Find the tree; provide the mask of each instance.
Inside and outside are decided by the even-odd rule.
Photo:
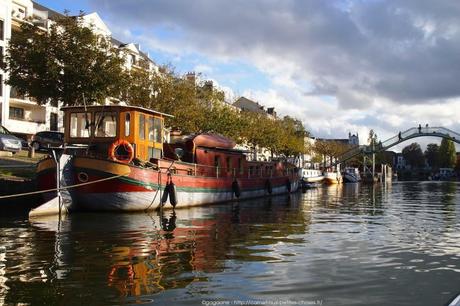
[[[323,161],[323,165],[326,166],[328,160],[331,164],[333,160],[333,158],[338,156],[338,146],[336,142],[335,141],[319,140],[315,142],[315,146],[314,149],[317,154],[321,156]]]
[[[452,140],[444,138],[443,138],[441,142],[441,144],[439,148],[439,166],[445,168],[452,168],[455,166],[456,162],[456,151],[455,146]]]
[[[436,144],[428,144],[426,149],[424,153],[426,160],[428,164],[432,169],[436,169],[439,168],[439,146]]]
[[[119,97],[126,85],[126,76],[122,66],[125,60],[111,44],[109,38],[94,34],[91,28],[85,27],[82,22],[82,15],[75,17],[65,16],[55,19],[48,31],[44,31],[34,24],[27,22],[21,23],[21,30],[13,35],[9,43],[2,67],[9,72],[9,77],[6,83],[16,88],[20,94],[35,98],[41,105],[50,101],[56,103],[60,100],[65,105],[77,105],[83,103],[83,96],[89,102],[102,102],[108,97]]]
[[[202,132],[202,128],[206,119],[205,108],[196,97],[196,91],[195,84],[183,79],[177,75],[171,67],[161,67],[160,71],[152,73],[151,77],[152,87],[152,94],[150,99],[137,101],[135,105],[153,109],[162,112],[173,115],[175,117],[166,119],[166,125],[175,130],[180,130],[185,134]]]
[[[375,133],[373,129],[372,128],[369,132],[368,141],[369,146],[372,148],[376,147],[377,145],[378,138],[376,133]]]
[[[413,143],[403,148],[402,153],[403,156],[407,163],[408,164],[415,168],[420,167],[421,167],[425,164],[424,160],[424,156],[419,144],[417,143]]]
[[[281,142],[281,153],[286,157],[295,157],[306,152],[305,148],[304,139],[305,136],[308,136],[308,133],[305,129],[301,121],[291,117],[285,116],[282,120],[278,120],[279,125],[278,132],[279,141]]]
[[[154,73],[148,69],[148,63],[145,61],[140,61],[138,64],[141,68],[134,67],[127,73],[126,84],[124,87],[125,91],[122,93],[122,97],[125,102],[130,105],[141,106],[150,106],[150,102],[152,98],[153,90],[153,77]]]

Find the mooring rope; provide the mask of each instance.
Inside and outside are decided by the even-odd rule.
[[[43,193],[55,191],[65,190],[75,188],[82,186],[93,184],[118,178],[119,177],[125,176],[131,172],[127,173],[113,176],[93,181],[76,184],[59,188],[55,188],[49,189],[30,192],[15,194],[10,195],[0,196],[0,199],[11,198],[31,195]]]

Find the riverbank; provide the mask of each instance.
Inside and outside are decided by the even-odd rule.
[[[11,179],[11,180],[15,181],[23,179],[34,179],[35,175],[35,170],[37,162],[43,158],[48,154],[36,152],[34,158],[28,157],[28,152],[23,150],[11,156],[0,156],[0,179],[5,180]]]
[[[28,157],[28,151],[22,151],[10,156],[0,156],[0,212],[3,215],[28,213],[29,210],[39,205],[40,199],[38,195],[32,195],[16,197],[1,198],[4,196],[14,195],[36,191],[37,187],[35,179],[36,165],[39,160],[47,155],[43,153],[36,153],[33,158]]]

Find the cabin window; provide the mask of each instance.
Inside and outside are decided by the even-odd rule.
[[[140,114],[139,117],[139,136],[141,140],[145,140],[145,115]]]
[[[244,172],[243,162],[241,156],[238,160],[238,166],[240,174],[243,174]]]
[[[227,157],[226,160],[227,170],[229,173],[232,169],[231,161],[231,157]]]
[[[98,112],[100,113],[96,113],[96,129],[95,133],[96,133],[95,137],[114,137],[116,136],[117,126],[117,113],[113,112],[108,113],[106,112]]]
[[[150,117],[149,120],[149,140],[155,142],[161,142],[161,126],[162,128],[161,122],[161,118],[154,117]]]
[[[79,138],[87,138],[90,136],[90,132],[91,124],[90,126],[91,118],[91,113],[71,113],[70,118],[70,137]]]
[[[154,117],[154,142],[162,142],[161,135],[162,129],[162,125],[161,118]]]
[[[148,150],[148,158],[151,159],[151,158],[156,159],[161,159],[162,155],[162,150],[157,148],[151,147],[149,147]]]
[[[154,141],[154,117],[148,117],[148,140],[150,141]]]
[[[214,166],[218,168],[221,166],[220,156],[218,155],[217,154],[214,158]]]
[[[125,136],[129,136],[130,134],[130,113],[126,113],[125,116]]]

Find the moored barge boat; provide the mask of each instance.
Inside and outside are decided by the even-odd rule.
[[[152,210],[160,207],[168,200],[174,207],[184,207],[287,193],[297,190],[299,183],[298,169],[293,165],[283,161],[265,162],[253,162],[246,159],[245,152],[233,149],[236,143],[220,135],[208,134],[191,135],[173,143],[163,143],[164,135],[164,118],[169,115],[139,107],[116,105],[64,107],[65,144],[69,147],[62,150],[67,157],[61,181],[67,186],[72,201],[68,210],[121,211],[131,211]],[[40,190],[48,190],[56,187],[56,162],[50,157],[39,162],[37,169],[37,179]],[[44,196],[49,198],[57,193],[48,192]]]
[[[361,176],[360,176],[358,168],[350,167],[346,167],[344,170],[343,174],[343,178],[345,182],[350,183],[357,183],[361,181]]]
[[[304,168],[300,171],[302,171],[302,180],[308,183],[319,183],[323,181],[324,180],[324,176],[321,170],[311,169],[306,169]]]

